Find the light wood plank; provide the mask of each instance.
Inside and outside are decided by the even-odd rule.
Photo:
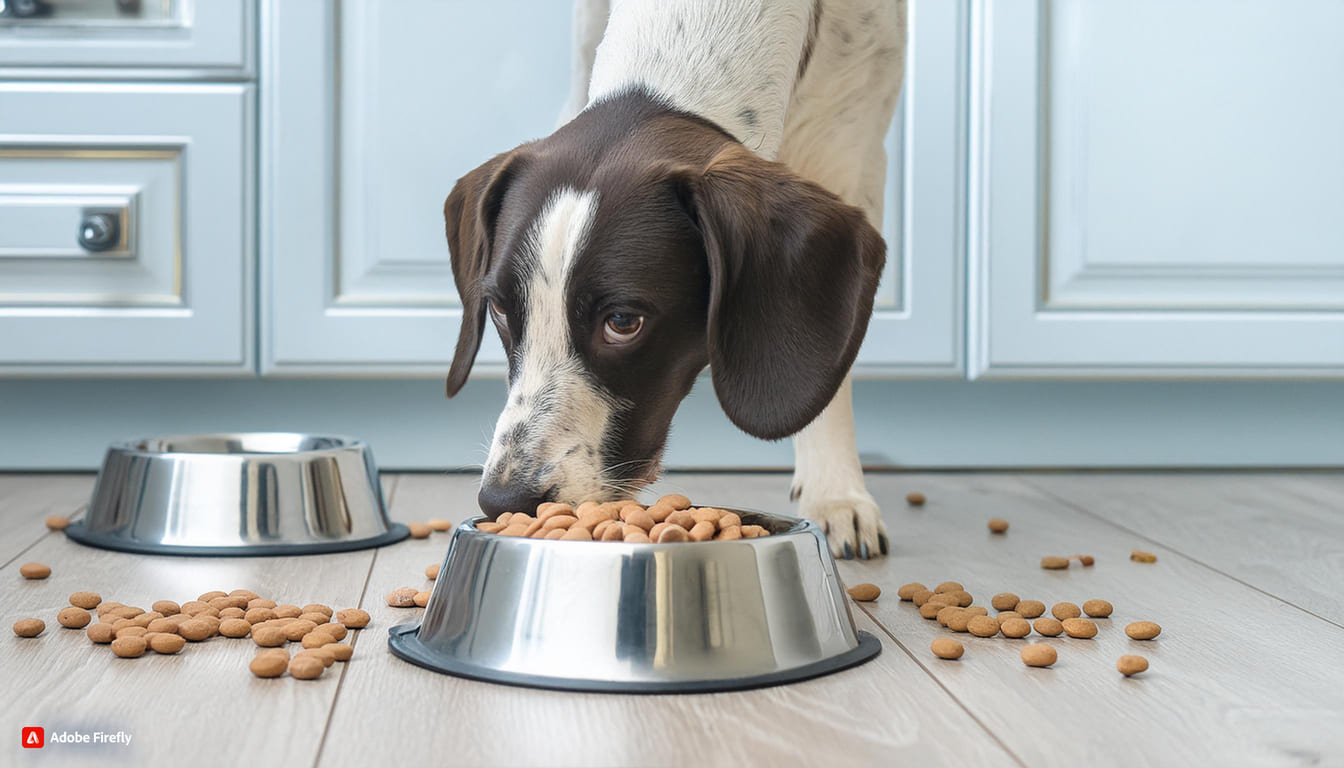
[[[897,637],[956,698],[1029,765],[1311,765],[1344,762],[1344,630],[1159,546],[1149,546],[1160,558],[1156,564],[1131,563],[1126,556],[1137,543],[1132,535],[1045,497],[1016,478],[974,475],[870,476],[893,536],[894,556],[876,562],[841,562],[846,582],[872,581],[888,593],[865,608]],[[952,632],[921,618],[912,604],[895,599],[894,589],[915,580],[932,585],[944,580],[960,580],[981,604],[1002,590],[1048,603],[1104,597],[1117,607],[1113,619],[1097,621],[1102,632],[1094,640],[1028,638],[1057,647],[1061,658],[1052,670],[1027,669],[1018,658],[1025,640],[983,639]],[[1095,567],[1046,572],[1037,565],[1042,554],[1094,554]],[[945,663],[932,657],[927,644],[939,635],[955,635],[968,649],[962,661]],[[1142,618],[1159,622],[1164,634],[1154,642],[1132,641],[1123,634],[1123,625]],[[1128,652],[1144,655],[1153,667],[1142,676],[1126,680],[1114,670],[1117,657]],[[930,501],[924,508],[908,508],[900,498],[912,486],[927,492]],[[992,516],[1004,516],[1013,526],[1005,536],[990,535],[984,524]]]
[[[913,764],[1013,765],[1015,761],[869,620],[858,613],[860,625],[882,638],[885,652],[869,664],[817,680],[756,691],[708,695],[640,696],[565,693],[487,684],[432,673],[394,658],[386,648],[386,629],[418,617],[419,610],[387,608],[382,596],[395,587],[421,584],[423,565],[442,557],[449,539],[445,533],[378,553],[364,607],[374,616],[376,630],[361,637],[333,714],[320,760],[323,765],[367,764],[568,765]],[[398,519],[426,519],[445,509],[474,509],[474,478],[465,484],[457,477],[404,476],[393,513]]]
[[[319,680],[257,679],[246,668],[257,649],[250,640],[218,637],[189,645],[176,656],[161,656],[150,652],[138,659],[117,659],[106,645],[92,645],[81,630],[63,629],[54,618],[72,591],[95,590],[104,598],[147,608],[157,599],[186,601],[208,590],[247,588],[283,603],[323,603],[338,609],[359,603],[375,551],[274,558],[179,558],[126,554],[84,547],[58,535],[50,535],[30,550],[30,558],[49,564],[54,573],[44,581],[0,580],[0,605],[4,606],[6,637],[0,645],[0,673],[7,690],[28,692],[23,696],[7,695],[0,704],[0,731],[17,733],[21,725],[41,724],[50,732],[63,729],[126,731],[134,736],[130,746],[85,753],[61,746],[64,762],[72,758],[149,765],[177,764],[185,760],[212,764],[227,759],[230,764],[312,764],[344,669],[336,666]],[[48,629],[36,639],[19,639],[7,630],[15,619],[31,616],[45,620]],[[226,746],[211,741],[222,734],[231,734]],[[395,481],[384,481],[385,493],[395,490]]]
[[[58,474],[8,475],[0,474],[0,564],[6,566],[26,548],[48,533],[43,520],[50,515],[62,515],[75,519],[87,503],[93,488],[94,474]]]
[[[1338,587],[1344,583],[1344,475],[1257,473],[1224,473],[1126,474],[1023,474],[1024,482],[1084,511],[1175,549],[1186,555],[1344,626],[1344,595]],[[1136,537],[1135,548],[1144,544]]]

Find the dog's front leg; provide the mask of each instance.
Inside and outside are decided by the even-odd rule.
[[[877,504],[865,486],[855,439],[852,399],[852,376],[847,376],[833,399],[815,420],[794,437],[796,462],[791,497],[799,501],[799,514],[818,523],[826,533],[833,556],[851,558],[857,555],[865,559],[887,553],[889,547],[887,533]]]

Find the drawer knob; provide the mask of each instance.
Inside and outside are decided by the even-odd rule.
[[[80,225],[78,240],[80,245],[85,249],[92,252],[98,252],[105,251],[115,246],[119,240],[119,219],[114,215],[106,213],[94,213],[86,215]]]

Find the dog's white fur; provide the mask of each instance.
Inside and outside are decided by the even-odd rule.
[[[569,328],[565,289],[576,254],[583,248],[599,202],[597,192],[560,189],[548,199],[524,243],[531,267],[524,290],[526,326],[519,347],[520,367],[509,388],[509,401],[498,420],[483,475],[507,487],[520,471],[538,475],[548,487],[555,486],[557,498],[576,499],[596,498],[604,489],[600,452],[603,438],[619,404],[594,386],[573,349]],[[527,439],[522,439],[519,430],[525,428]]]
[[[778,160],[863,210],[875,227],[881,227],[886,160],[883,142],[903,81],[906,23],[906,0],[702,0],[616,0],[608,6],[608,0],[577,0],[574,17],[574,78],[568,106],[560,121],[567,122],[585,105],[634,85],[650,89],[678,108],[712,120],[762,157]],[[877,551],[885,531],[877,505],[865,487],[855,441],[851,378],[847,377],[834,398],[815,421],[795,436],[796,467],[792,486],[802,514],[826,528],[834,555]],[[820,8],[806,71],[799,79],[800,52],[812,29],[814,8]],[[591,429],[602,419],[583,419]],[[554,318],[563,318],[563,307],[556,307]]]

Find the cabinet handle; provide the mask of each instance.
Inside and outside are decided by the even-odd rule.
[[[108,250],[116,245],[119,240],[119,218],[113,214],[105,213],[93,213],[85,216],[80,225],[78,239],[79,244],[85,249],[92,252],[100,252]]]

